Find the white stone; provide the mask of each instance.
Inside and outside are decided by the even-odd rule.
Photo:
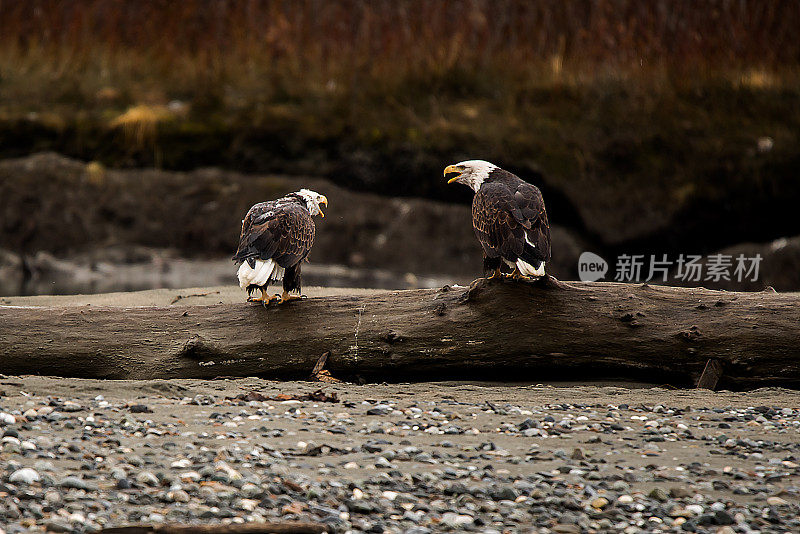
[[[11,474],[9,478],[9,482],[14,483],[18,483],[31,484],[40,480],[40,476],[38,472],[33,469],[29,468],[23,468],[18,470]]]
[[[700,515],[704,512],[704,508],[700,505],[696,504],[689,504],[684,508],[688,511],[694,514],[695,515]]]

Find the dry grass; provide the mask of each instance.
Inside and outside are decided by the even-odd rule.
[[[572,1],[474,0],[434,0],[249,1],[183,0],[179,2],[126,0],[32,0],[24,2],[4,2],[0,11],[0,64],[4,72],[3,99],[13,96],[14,82],[39,82],[28,86],[32,95],[58,101],[81,99],[94,105],[105,91],[116,91],[128,103],[163,104],[174,98],[195,98],[236,108],[238,103],[310,97],[329,98],[342,94],[357,100],[377,95],[429,92],[484,95],[496,92],[498,82],[517,89],[531,86],[672,74],[673,83],[688,72],[704,77],[722,75],[749,85],[764,79],[781,81],[787,70],[795,70],[800,56],[800,4],[792,0],[764,0],[687,2],[619,0]]]
[[[135,147],[143,147],[147,144],[151,144],[155,142],[159,123],[163,122],[171,118],[170,112],[164,107],[148,105],[138,105],[130,108],[125,112],[111,121],[109,125],[113,128],[121,128],[127,138]]]

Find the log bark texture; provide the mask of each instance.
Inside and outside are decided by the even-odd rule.
[[[177,307],[0,307],[0,373],[120,379],[211,378],[222,376],[307,377],[323,353],[330,353],[325,367],[336,377],[358,376],[386,380],[489,376],[525,379],[600,377],[645,378],[654,382],[695,384],[709,359],[718,360],[722,370],[721,386],[798,385],[800,381],[800,294],[740,293],[657,286],[608,283],[562,283],[552,280],[536,284],[505,280],[474,283],[471,288],[385,292],[363,297],[323,297],[267,308],[251,303]]]

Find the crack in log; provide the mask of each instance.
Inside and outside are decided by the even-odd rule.
[[[355,341],[354,352],[353,357],[355,361],[358,361],[358,354],[359,346],[358,348],[359,337],[359,333],[361,325],[363,313],[366,305],[362,304],[358,310],[358,318],[357,323],[355,329],[355,335],[354,333]]]

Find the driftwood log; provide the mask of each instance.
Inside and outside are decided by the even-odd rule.
[[[561,283],[551,279],[542,283],[479,280],[470,287],[388,292],[362,297],[323,297],[267,308],[251,303],[177,307],[84,307],[60,308],[0,306],[0,373],[120,379],[209,378],[224,376],[307,377],[325,352],[329,353],[325,367],[336,377],[387,380],[466,378],[496,378],[526,380],[600,378],[632,378],[681,386],[694,385],[712,359],[703,387],[739,387],[800,384],[800,294],[736,293],[699,289],[608,283]]]

